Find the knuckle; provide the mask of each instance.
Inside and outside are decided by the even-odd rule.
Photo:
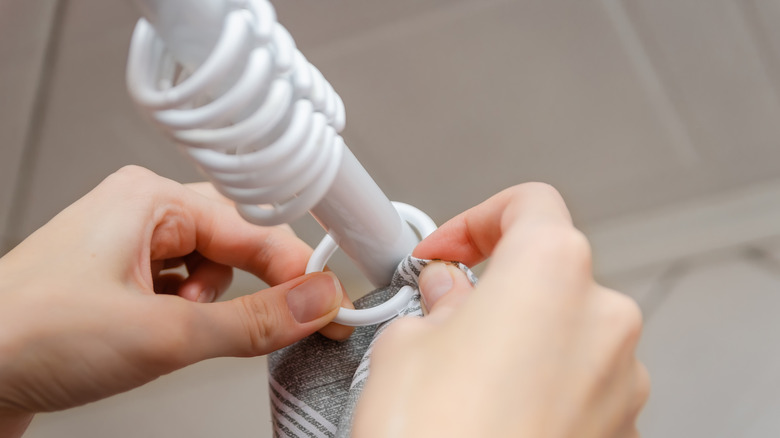
[[[274,327],[282,325],[282,316],[279,309],[272,306],[264,300],[249,295],[240,297],[234,301],[238,307],[238,312],[239,318],[247,334],[246,353],[251,355],[266,354],[270,343],[270,338],[274,332]]]
[[[570,226],[558,234],[560,240],[559,244],[565,252],[575,259],[589,266],[592,261],[592,253],[590,244],[586,236],[582,232]]]
[[[159,359],[164,362],[167,368],[172,369],[176,369],[190,363],[189,354],[188,350],[192,340],[192,330],[185,328],[191,325],[187,324],[176,325],[174,324],[168,327],[167,338],[168,352],[178,352],[178,354],[167,354]]]
[[[512,197],[528,198],[529,197],[550,197],[558,199],[562,201],[562,197],[559,191],[553,186],[547,183],[541,182],[527,182],[506,189],[507,194]]]
[[[127,182],[133,183],[144,180],[156,175],[151,171],[138,165],[125,165],[109,176],[109,179],[116,181]]]
[[[150,193],[157,189],[157,181],[161,178],[151,171],[136,165],[126,165],[113,173],[102,181],[101,186],[107,186],[114,196],[117,191],[124,193],[131,199],[147,199]]]
[[[139,356],[153,368],[161,372],[169,372],[194,362],[192,347],[193,334],[197,332],[195,322],[191,313],[186,310],[186,303],[181,305],[168,307],[164,313],[162,311],[154,318],[158,323],[155,335],[145,338],[142,352]]]
[[[530,244],[539,255],[543,255],[550,259],[559,261],[561,266],[571,266],[578,269],[585,274],[589,274],[592,268],[592,255],[589,241],[583,233],[573,227],[556,225],[549,225],[539,229],[534,235]]]
[[[637,302],[627,295],[614,291],[609,290],[610,302],[607,317],[611,327],[618,328],[624,340],[630,345],[636,345],[641,335],[643,323],[643,319],[641,310]]]
[[[637,388],[637,416],[639,414],[649,398],[652,385],[649,373],[645,365],[638,361],[637,360],[638,372],[639,373]]]
[[[641,334],[643,323],[643,318],[641,310],[636,301],[625,295],[620,295],[622,298],[622,314],[625,327],[630,335],[630,338],[634,341],[638,341]]]

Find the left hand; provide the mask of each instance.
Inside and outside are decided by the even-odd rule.
[[[240,218],[228,201],[213,200],[206,185],[189,188],[134,166],[120,170],[0,259],[0,434],[23,430],[32,413],[70,408],[134,388],[186,365],[217,356],[253,356],[265,354],[288,345],[330,324],[345,296],[336,278],[327,272],[302,276],[311,249],[284,226],[267,228],[251,225]],[[274,287],[229,301],[210,303],[229,286],[233,266],[253,273]],[[186,263],[190,275],[186,278],[164,272],[166,268]],[[350,329],[329,326],[326,334],[337,339],[349,336]]]

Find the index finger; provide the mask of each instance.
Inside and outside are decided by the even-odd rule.
[[[218,204],[217,208],[222,218],[216,226],[202,231],[202,235],[209,236],[209,245],[202,248],[203,254],[215,261],[233,266],[251,272],[270,284],[275,285],[289,280],[303,274],[312,250],[307,244],[297,237],[292,228],[286,224],[269,227],[263,227],[248,223],[236,212],[234,203],[219,193],[211,183],[202,182],[183,185],[187,188]],[[257,240],[252,239],[254,245],[247,241],[254,235]]]
[[[310,247],[295,236],[293,229],[287,223],[272,228],[288,233],[287,244],[293,244],[292,252],[276,253],[269,263],[275,262],[279,264],[272,267],[268,266],[264,270],[266,278],[280,281],[274,283],[269,280],[264,280],[273,285],[286,281],[303,274],[299,264],[302,257],[304,261],[304,267],[311,255],[312,251]],[[211,183],[187,183],[186,187],[210,199],[230,207],[231,211],[236,214],[234,203],[219,193]],[[320,330],[321,334],[331,339],[340,340],[348,338],[355,331],[353,327],[333,323]],[[344,293],[341,307],[354,308],[348,296]],[[286,257],[293,257],[287,260]]]
[[[525,183],[504,190],[478,205],[460,214],[447,222],[425,239],[415,248],[413,255],[420,258],[458,261],[470,266],[480,263],[491,255],[500,239],[512,229],[524,224],[543,223],[571,226],[571,216],[559,192],[549,185],[542,183]]]
[[[113,247],[121,258],[134,253],[141,255],[140,263],[145,263],[185,256],[195,251],[212,261],[247,271],[257,276],[272,286],[302,275],[312,249],[296,236],[288,226],[261,227],[251,224],[242,219],[230,202],[216,194],[214,190],[203,185],[190,188],[139,167],[129,166],[114,173],[84,198],[84,202],[91,202],[93,206],[104,207],[106,218],[99,223],[101,227],[114,228],[103,232],[92,232],[97,236],[116,236]],[[117,205],[118,197],[122,202]]]
[[[254,274],[273,286],[304,274],[306,264],[312,252],[311,248],[294,234],[292,228],[285,224],[269,227],[258,226],[245,221],[237,212],[232,202],[218,194],[209,183],[205,185],[185,188],[196,192],[202,196],[193,197],[190,204],[194,214],[196,245],[196,250],[213,261],[236,267]]]

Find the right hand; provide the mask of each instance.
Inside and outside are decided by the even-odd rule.
[[[461,261],[471,266],[493,256],[475,290],[457,268],[441,263],[430,264],[421,274],[419,285],[430,314],[424,318],[404,318],[393,323],[378,340],[372,357],[371,372],[355,415],[355,437],[478,437],[638,437],[635,421],[650,392],[647,371],[634,355],[641,329],[641,312],[629,297],[597,285],[592,276],[590,247],[582,234],[574,228],[564,203],[556,191],[543,184],[525,184],[504,191],[449,221],[416,248],[415,257]]]

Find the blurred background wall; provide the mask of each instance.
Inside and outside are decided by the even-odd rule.
[[[290,30],[300,48],[341,94],[347,109],[346,142],[391,199],[414,204],[440,223],[507,186],[535,179],[552,183],[566,196],[577,223],[592,239],[600,281],[635,297],[643,309],[647,326],[639,353],[653,375],[654,391],[640,423],[645,437],[766,437],[780,434],[780,342],[780,2],[774,0],[334,0],[288,0],[275,2],[281,22]],[[122,165],[139,164],[182,183],[201,179],[187,161],[134,109],[123,86],[127,47],[138,13],[124,0],[0,0],[0,249],[3,253]],[[74,410],[37,416],[27,437],[140,437],[270,436],[263,358],[211,360],[162,378],[138,390]],[[365,292],[367,284],[342,256],[331,263],[354,297]],[[310,218],[292,224],[306,241],[315,245],[322,233]],[[240,274],[227,298],[263,288],[259,280]]]

